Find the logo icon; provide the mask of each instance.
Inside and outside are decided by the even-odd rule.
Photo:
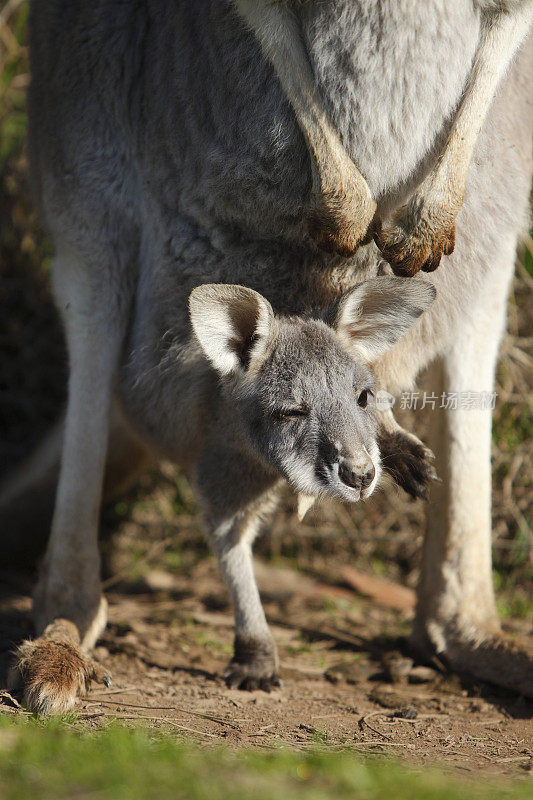
[[[395,403],[396,399],[393,395],[384,390],[379,390],[376,394],[375,401],[376,409],[380,411],[385,411],[389,409],[392,409]]]

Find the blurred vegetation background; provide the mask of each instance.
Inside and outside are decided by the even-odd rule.
[[[26,151],[26,121],[25,98],[29,80],[27,37],[28,0],[8,0],[0,9],[0,478],[5,476],[28,455],[60,413],[64,403],[67,370],[63,338],[49,292],[50,247],[30,197]],[[509,327],[502,346],[497,383],[498,397],[494,423],[493,450],[494,499],[493,521],[495,577],[502,615],[526,618],[533,608],[533,320],[530,312],[533,284],[533,241],[529,235],[518,253],[515,279],[509,303]],[[424,526],[424,503],[407,500],[392,486],[370,502],[354,508],[327,504],[310,513],[303,524],[296,523],[293,498],[288,496],[276,514],[268,534],[258,542],[258,551],[270,559],[286,561],[298,568],[335,577],[338,567],[349,558],[364,569],[415,585]],[[139,571],[152,560],[170,569],[183,568],[206,553],[190,491],[183,477],[166,463],[142,476],[138,489],[107,510],[103,526],[116,532],[109,553],[114,569]],[[417,413],[410,423],[420,436],[424,426]]]

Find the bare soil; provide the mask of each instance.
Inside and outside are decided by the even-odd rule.
[[[472,773],[520,775],[527,779],[533,767],[533,703],[517,696],[443,672],[438,666],[417,665],[399,631],[408,631],[412,609],[397,610],[379,605],[388,598],[365,599],[347,588],[321,583],[313,577],[258,561],[258,579],[268,617],[280,651],[283,685],[271,694],[227,689],[222,676],[232,652],[233,622],[227,591],[211,558],[202,560],[184,574],[152,569],[138,583],[117,585],[107,593],[110,603],[109,626],[95,655],[114,675],[112,688],[96,687],[79,704],[77,725],[91,729],[115,719],[168,729],[208,744],[223,741],[238,747],[354,748],[363,753],[384,754],[417,765],[434,763]],[[0,590],[1,671],[3,677],[13,646],[30,632],[30,600],[26,578],[8,574]],[[0,711],[21,714],[7,694],[0,697]],[[524,632],[525,623],[516,621],[506,627],[513,632]]]

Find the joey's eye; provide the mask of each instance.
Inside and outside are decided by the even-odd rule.
[[[372,396],[373,393],[368,389],[363,389],[360,393],[357,400],[359,407],[363,408],[367,408],[369,396]]]
[[[274,413],[275,417],[280,420],[285,420],[296,419],[305,417],[309,416],[309,410],[307,406],[301,404],[301,406],[281,408],[276,410]]]

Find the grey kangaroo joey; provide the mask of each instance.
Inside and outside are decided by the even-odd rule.
[[[298,495],[300,517],[318,496],[329,496],[348,503],[368,498],[379,483],[383,469],[394,472],[388,464],[382,465],[379,446],[391,439],[396,443],[395,470],[418,472],[423,488],[436,476],[426,448],[404,431],[402,447],[398,448],[399,426],[390,433],[380,426],[375,404],[376,382],[370,366],[406,332],[432,303],[437,292],[429,282],[385,276],[373,278],[350,289],[328,308],[309,316],[278,316],[267,299],[254,290],[239,285],[207,284],[193,288],[188,301],[193,334],[184,345],[183,360],[194,363],[196,391],[180,410],[191,423],[200,417],[203,421],[195,464],[188,458],[187,471],[195,486],[208,537],[232,594],[236,627],[234,657],[225,676],[230,687],[269,689],[279,683],[279,667],[275,644],[268,627],[253,573],[251,546],[262,516],[268,511],[285,480]],[[94,679],[109,684],[112,677],[84,652],[76,625],[58,617],[45,627],[42,638],[21,644],[11,676],[11,686],[23,686],[26,705],[40,713],[65,713]],[[420,448],[418,462],[411,452],[412,447]]]

